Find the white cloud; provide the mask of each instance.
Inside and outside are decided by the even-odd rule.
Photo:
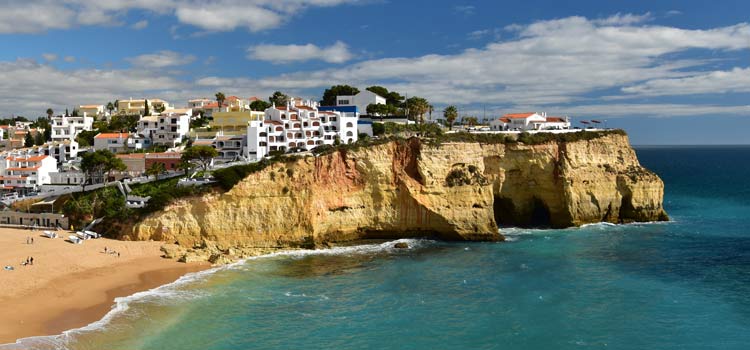
[[[65,56],[63,60],[66,62],[71,63],[72,63],[76,61],[76,58],[73,56]]]
[[[42,56],[45,61],[50,62],[56,61],[59,57],[57,54],[47,53],[43,53]]]
[[[126,59],[129,62],[136,67],[151,68],[159,68],[172,67],[184,65],[194,62],[196,57],[192,55],[186,55],[172,51],[165,50],[150,54],[146,54]]]
[[[660,26],[621,25],[631,21],[632,16],[618,15],[616,20],[599,21],[576,17],[537,22],[519,28],[518,38],[492,43],[482,48],[472,49],[453,55],[427,55],[419,57],[388,58],[365,61],[345,67],[322,71],[293,73],[266,79],[277,84],[304,87],[325,87],[332,82],[344,82],[357,85],[381,83],[404,93],[424,96],[437,103],[460,103],[464,102],[518,104],[556,104],[580,101],[583,95],[596,91],[629,86],[648,80],[691,77],[690,69],[701,65],[705,61],[664,59],[664,55],[673,55],[689,49],[715,50],[712,55],[720,55],[724,52],[750,48],[750,26],[746,23],[725,27],[702,30],[691,30]],[[618,25],[605,25],[598,22],[614,23]]]
[[[631,25],[646,22],[652,20],[653,16],[648,12],[642,15],[628,14],[624,14],[618,13],[612,16],[606,18],[593,20],[592,22],[599,25],[609,25],[613,26],[622,25]]]
[[[173,15],[182,23],[192,25],[207,31],[227,31],[245,27],[253,32],[278,27],[296,15],[311,7],[325,7],[357,3],[363,0],[174,0],[68,0],[64,1],[46,0],[5,0],[0,5],[0,33],[34,33],[54,29],[65,29],[82,25],[121,25],[124,17],[128,11],[135,10],[147,11],[161,15]],[[148,24],[144,20],[135,24],[132,28],[141,29]]]
[[[172,52],[159,52],[130,59],[137,68],[121,70],[82,69],[63,72],[48,65],[24,61],[0,62],[0,80],[14,82],[13,87],[0,88],[0,111],[11,112],[42,111],[49,106],[111,100],[120,97],[151,95],[171,100],[178,104],[193,96],[210,96],[218,90],[237,94],[266,96],[275,90],[315,98],[324,88],[341,83],[363,87],[378,84],[411,96],[425,96],[437,107],[446,104],[476,105],[485,104],[508,110],[532,109],[593,117],[638,115],[673,116],[722,114],[749,115],[750,107],[671,103],[623,103],[594,97],[606,92],[620,91],[618,98],[632,99],[653,96],[707,93],[748,92],[750,66],[713,72],[705,67],[721,60],[746,54],[750,46],[750,25],[746,23],[700,30],[634,23],[627,15],[616,15],[609,19],[564,18],[515,26],[513,37],[454,54],[372,59],[325,70],[303,71],[272,76],[203,76],[196,78],[179,78],[183,73],[164,70],[165,74],[155,75],[148,68],[177,66],[186,58]],[[269,45],[272,50],[263,51],[256,47],[248,54],[265,54],[268,60],[286,60],[289,56],[310,58],[309,50],[321,57],[326,47],[302,45]],[[71,94],[69,86],[81,87]],[[688,50],[691,60],[680,54]]]
[[[66,71],[60,70],[45,64],[40,64],[32,60],[18,60],[7,62],[0,62],[0,79],[14,83],[0,86],[0,109],[5,115],[18,114],[34,117],[43,114],[46,109],[51,107],[55,110],[65,109],[80,103],[101,103],[119,98],[126,98],[130,96],[142,96],[145,91],[177,89],[184,84],[172,77],[155,75],[140,70],[115,70],[81,69]]]
[[[649,96],[709,94],[738,93],[736,92],[750,92],[750,68],[743,68],[735,67],[734,69],[726,71],[714,71],[701,73],[687,77],[670,79],[655,79],[639,84],[622,88],[624,93]]]
[[[621,117],[640,116],[661,117],[718,115],[741,116],[750,116],[750,105],[729,106],[717,105],[683,104],[653,103],[655,104],[614,104],[592,105],[582,105],[571,107],[560,106],[554,108],[555,113],[579,116],[588,118],[605,117]]]
[[[146,20],[142,20],[135,23],[131,26],[134,29],[138,30],[145,29],[147,26],[148,28],[149,22]]]
[[[332,45],[327,47],[320,47],[313,44],[299,45],[259,45],[248,48],[248,58],[276,63],[282,63],[299,62],[313,60],[319,60],[331,63],[342,63],[348,61],[354,57],[345,43],[338,41]]]
[[[454,6],[454,10],[466,16],[472,15],[474,14],[476,9],[475,6],[471,5],[457,5],[459,6]]]

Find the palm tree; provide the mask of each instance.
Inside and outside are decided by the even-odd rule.
[[[160,163],[156,162],[151,165],[147,170],[146,168],[146,174],[150,176],[151,175],[153,175],[155,180],[158,180],[158,175],[162,174],[166,172],[166,168],[164,163]]]
[[[452,130],[452,126],[456,119],[458,115],[458,111],[456,107],[452,105],[450,105],[444,109],[443,114],[447,124],[448,124],[449,128],[449,130]]]
[[[47,116],[48,114],[48,119],[51,119],[53,114],[54,114],[54,111],[50,108],[49,107],[46,111]]]
[[[215,94],[216,100],[218,103],[218,107],[221,108],[226,98],[223,92],[218,92]]]
[[[115,106],[113,102],[108,102],[106,106],[106,108],[109,112],[110,114],[110,116],[115,108]]]

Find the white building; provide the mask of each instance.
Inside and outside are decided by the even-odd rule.
[[[490,129],[494,131],[530,131],[553,130],[561,130],[570,129],[571,124],[567,117],[547,117],[546,112],[528,112],[526,113],[516,113],[506,114],[500,118],[490,122]]]
[[[82,115],[77,117],[61,115],[51,119],[51,137],[53,141],[71,140],[75,140],[78,134],[82,131],[91,131],[94,119],[94,117]]]
[[[7,154],[17,157],[33,157],[42,155],[46,155],[54,158],[58,164],[61,164],[77,158],[78,154],[79,146],[77,142],[73,140],[65,140],[63,141],[56,141],[48,142],[42,145],[18,149],[7,152]]]
[[[356,106],[358,111],[357,112],[361,114],[366,114],[367,106],[371,104],[386,104],[386,98],[378,95],[368,90],[360,91],[357,95],[349,96],[337,96],[336,101],[336,106]]]
[[[190,121],[193,113],[192,109],[173,109],[162,113],[158,116],[157,125],[157,130],[152,134],[151,139],[153,144],[161,144],[173,147],[186,140],[190,130]]]
[[[128,140],[131,135],[127,133],[98,133],[94,138],[94,150],[108,150],[114,153],[125,151],[129,149],[128,144]]]
[[[316,102],[291,100],[286,106],[272,106],[265,111],[265,120],[257,121],[249,121],[247,129],[247,145],[246,156],[250,158],[260,158],[272,151],[288,151],[292,149],[299,149],[310,150],[321,145],[333,145],[337,139],[342,143],[352,143],[357,141],[357,115],[332,111],[318,111]]]
[[[188,101],[188,108],[195,109],[201,109],[205,106],[214,102],[213,100],[206,98],[200,98],[196,99],[192,99]]]
[[[30,191],[39,189],[41,185],[47,184],[51,183],[50,173],[57,172],[57,163],[55,159],[49,156],[43,155],[31,157],[20,157],[8,156],[0,159],[0,183],[5,191],[12,191],[23,194]]]
[[[218,154],[217,159],[228,160],[234,160],[246,155],[246,149],[247,135],[243,134],[241,135],[218,136],[212,139],[201,139],[193,141],[193,145],[199,145],[210,146],[216,149]]]

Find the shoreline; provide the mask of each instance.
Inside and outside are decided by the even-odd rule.
[[[160,247],[163,242],[130,242],[105,239],[89,240],[78,246],[60,239],[41,238],[39,231],[8,229],[2,228],[0,234],[0,265],[13,267],[14,271],[0,270],[0,280],[4,282],[0,294],[0,344],[13,344],[19,339],[37,336],[57,335],[71,329],[80,328],[100,320],[111,310],[115,298],[128,296],[174,282],[185,274],[211,268],[209,263],[181,263],[161,257]],[[35,258],[35,266],[21,266],[19,262],[24,261],[29,255]],[[103,253],[104,247],[121,252],[121,256]],[[35,244],[24,244],[27,237],[34,237]],[[60,236],[67,237],[67,233],[60,232]]]

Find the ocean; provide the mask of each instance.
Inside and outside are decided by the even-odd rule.
[[[113,310],[102,321],[58,336],[23,339],[20,344],[29,349],[202,349],[712,349],[750,349],[750,147],[642,147],[636,149],[641,163],[661,176],[666,185],[665,205],[672,222],[620,225],[598,224],[561,230],[503,228],[510,241],[502,243],[462,243],[402,239],[413,247],[408,250],[393,250],[393,242],[340,248],[324,251],[301,251],[263,257],[184,277],[176,283],[117,300]]]

